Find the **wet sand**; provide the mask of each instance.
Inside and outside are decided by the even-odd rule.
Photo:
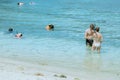
[[[53,67],[46,65],[38,65],[33,63],[29,63],[15,60],[6,58],[0,58],[0,80],[118,80],[120,79],[120,75],[118,74],[115,75],[106,73],[93,74],[89,74],[92,72],[86,73],[88,72],[84,72],[82,71],[78,73],[74,72],[71,70],[67,71],[67,70],[61,68]]]

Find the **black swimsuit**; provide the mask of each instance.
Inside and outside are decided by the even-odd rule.
[[[86,39],[86,45],[90,45],[88,46],[92,47],[93,41],[93,39]]]

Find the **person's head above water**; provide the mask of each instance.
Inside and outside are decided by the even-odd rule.
[[[17,38],[21,38],[23,36],[22,33],[18,33],[14,36]]]
[[[95,27],[94,24],[90,24],[90,29],[93,30],[94,30]]]
[[[13,28],[9,28],[8,30],[9,32],[13,32]]]
[[[95,29],[98,33],[100,29],[101,28],[97,27]]]
[[[46,30],[54,30],[54,25],[52,24],[50,24],[46,26]]]
[[[25,3],[21,2],[16,3],[20,6],[21,6]]]

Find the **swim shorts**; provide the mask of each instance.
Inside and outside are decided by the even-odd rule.
[[[92,47],[93,41],[93,39],[86,39],[86,45],[90,45],[88,46]]]

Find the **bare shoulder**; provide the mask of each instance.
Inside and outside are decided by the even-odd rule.
[[[99,33],[99,36],[102,38],[103,37],[101,33]]]

